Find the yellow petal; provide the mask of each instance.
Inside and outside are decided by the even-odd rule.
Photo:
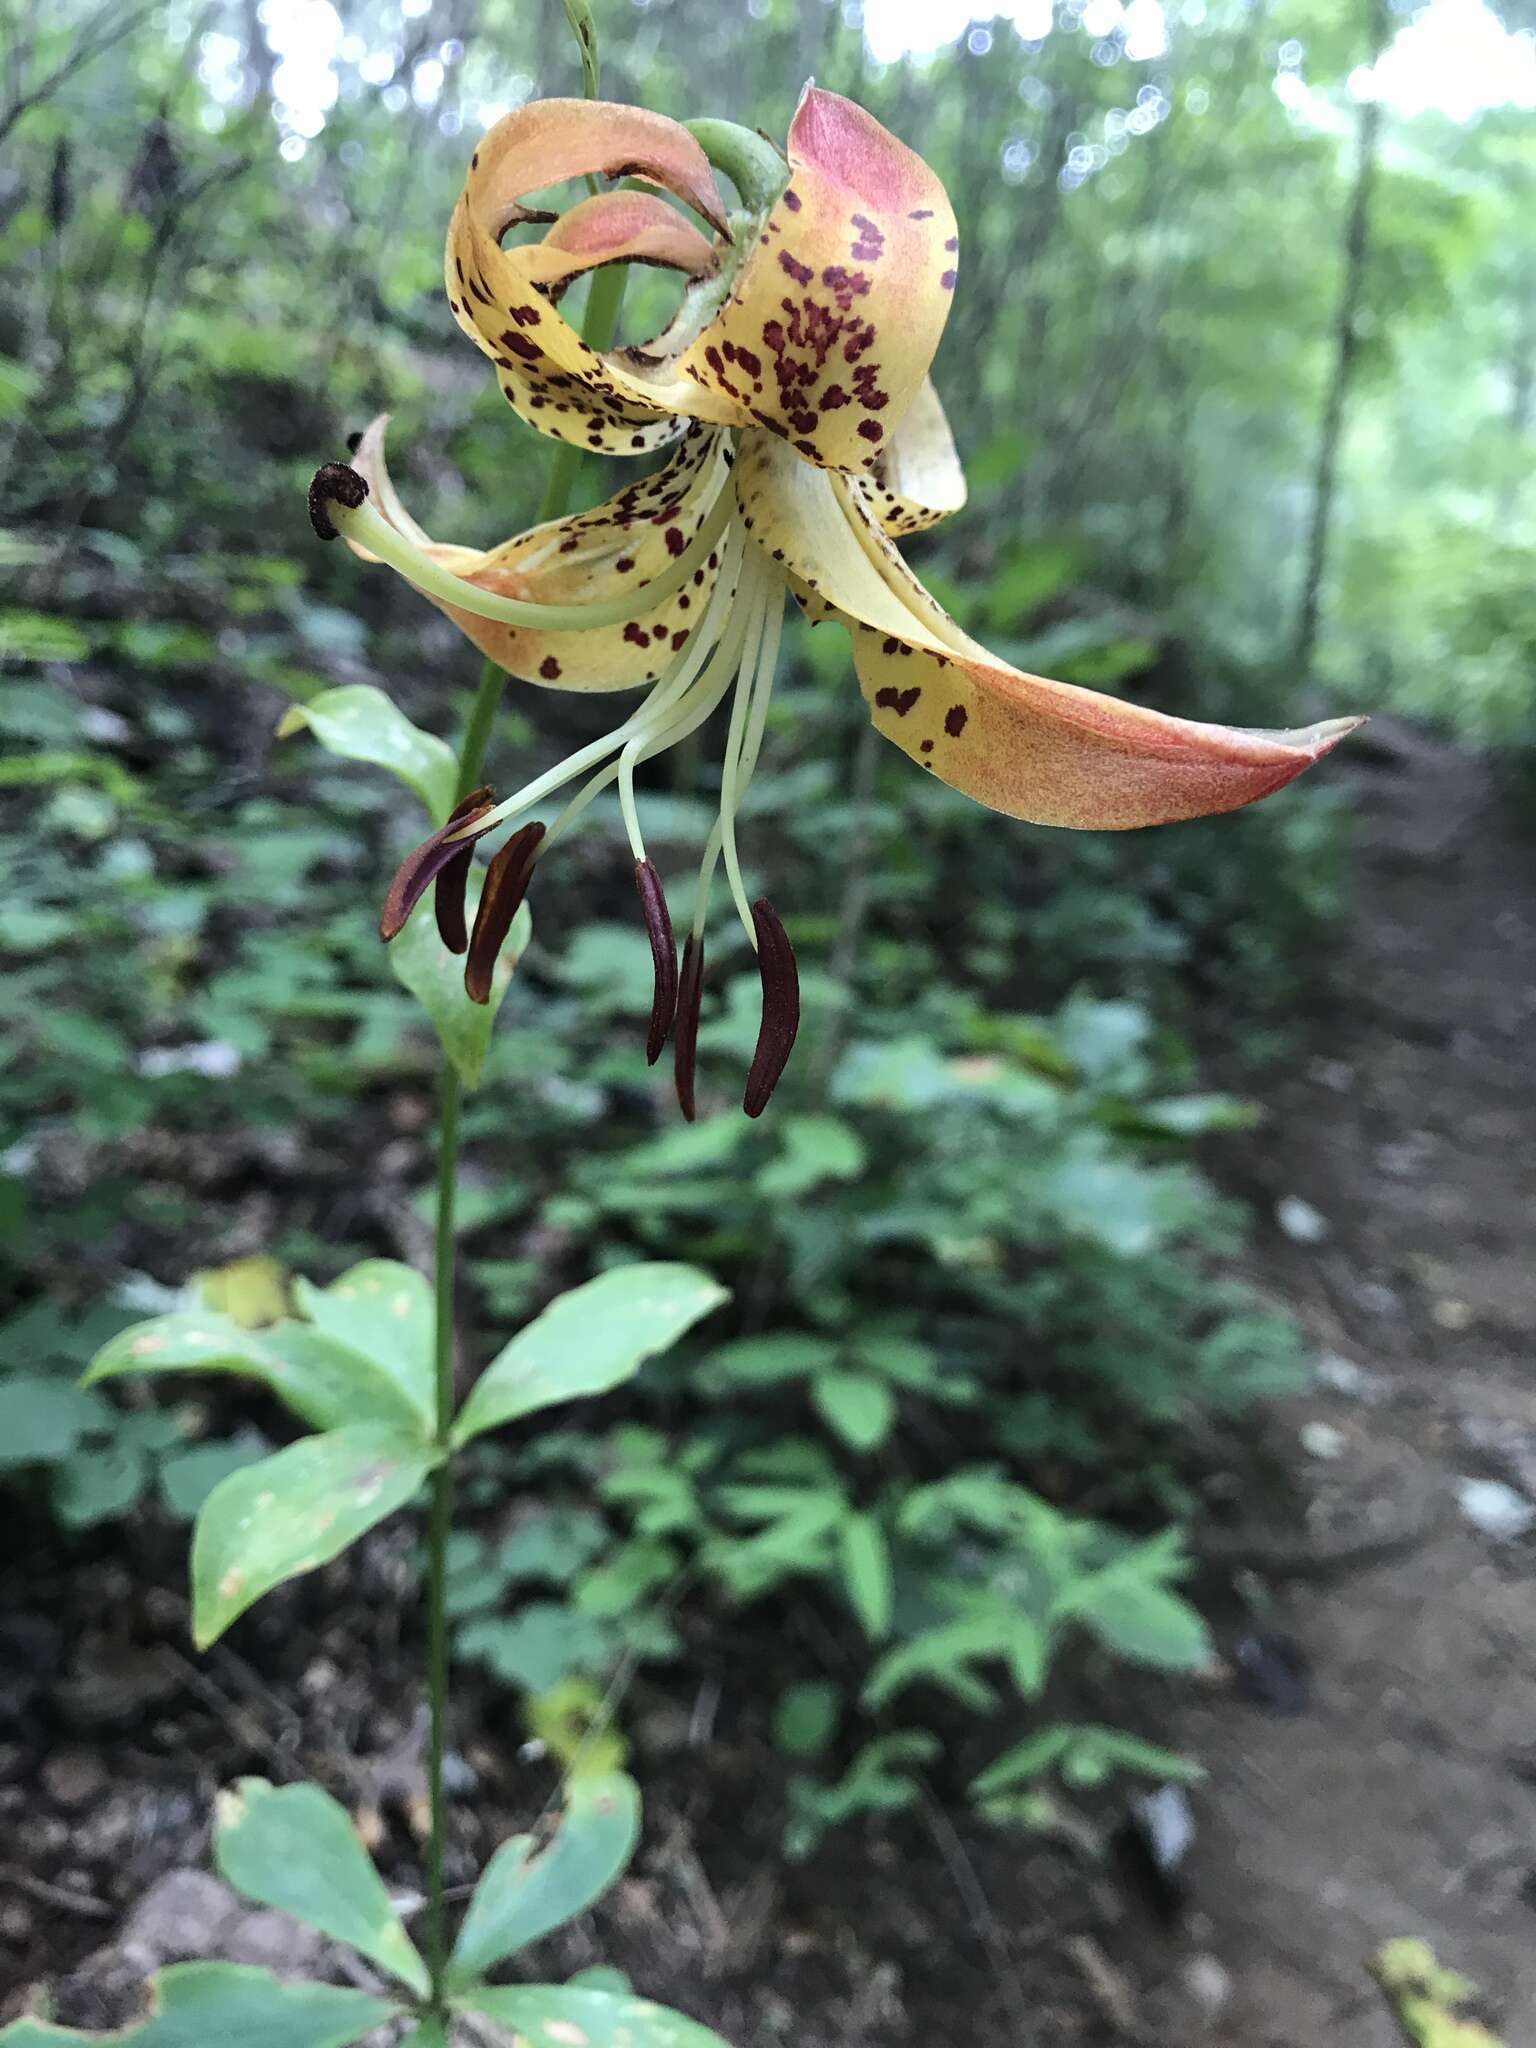
[[[674,193],[723,233],[726,225],[724,204],[703,151],[681,125],[642,109],[588,101],[546,100],[519,109],[491,128],[476,151],[447,236],[445,271],[450,307],[461,328],[496,365],[502,390],[519,414],[550,437],[628,455],[664,446],[677,438],[685,424],[589,347],[555,309],[551,296],[582,267],[566,260],[554,285],[545,275],[551,260],[537,243],[501,249],[500,238],[517,221],[554,219],[554,215],[522,204],[530,192],[583,174],[637,175]],[[623,260],[611,252],[597,261]]]
[[[871,471],[922,388],[949,310],[958,264],[955,221],[944,189],[927,165],[859,107],[841,96],[807,87],[788,137],[789,182],[743,264],[725,306],[690,345],[664,361],[631,350],[632,388],[647,390],[659,406],[726,424],[767,427],[812,462],[839,469]]]
[[[967,496],[966,481],[945,412],[930,378],[925,380],[908,411],[899,422],[872,477],[870,502],[885,532],[898,536],[932,527],[962,508]]]
[[[799,582],[812,620],[835,618],[850,631],[860,682],[877,729],[940,779],[996,810],[1038,823],[1093,829],[1124,829],[1232,810],[1273,792],[1327,752],[1361,721],[1343,718],[1292,731],[1258,732],[1180,719],[1096,692],[1014,670],[968,639],[916,581],[873,515],[867,484],[814,470],[765,435],[745,437],[734,475],[751,536]]]
[[[686,548],[729,479],[722,436],[703,427],[692,428],[665,468],[628,486],[594,510],[540,525],[486,552],[429,540],[402,507],[387,470],[384,448],[387,415],[370,425],[352,459],[384,517],[415,540],[434,561],[480,589],[530,602],[578,606],[621,596],[663,571]],[[718,549],[684,589],[627,624],[560,632],[520,628],[473,616],[449,604],[438,605],[479,649],[514,676],[557,689],[596,692],[632,687],[654,680],[702,615],[718,570]]]

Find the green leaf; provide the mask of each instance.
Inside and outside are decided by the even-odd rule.
[[[889,1633],[892,1615],[893,1591],[889,1550],[883,1530],[875,1517],[864,1512],[848,1515],[840,1529],[840,1555],[845,1586],[850,1602],[871,1639],[881,1639]]]
[[[771,1199],[791,1199],[805,1194],[825,1180],[856,1180],[864,1169],[867,1154],[862,1140],[853,1126],[828,1115],[804,1115],[789,1118],[780,1129],[781,1154],[759,1170],[754,1181],[760,1193]]]
[[[808,1758],[823,1753],[834,1735],[841,1712],[842,1696],[838,1687],[829,1681],[811,1681],[792,1686],[780,1696],[774,1716],[774,1735],[779,1748],[794,1756]]]
[[[430,2018],[423,2021],[399,2044],[399,2048],[453,2048],[443,2022]]]
[[[473,1388],[453,1427],[454,1444],[551,1405],[604,1392],[632,1377],[645,1359],[668,1348],[689,1328],[728,1299],[727,1291],[698,1269],[681,1264],[639,1263],[612,1270],[557,1298],[498,1354]]]
[[[432,1448],[385,1425],[367,1421],[305,1439],[221,1482],[198,1516],[193,1542],[192,1573],[195,1642],[203,1649],[217,1639],[239,1615],[274,1586],[323,1565],[413,1496],[438,1457]]]
[[[1062,1757],[1070,1747],[1078,1731],[1069,1724],[1055,1724],[1039,1730],[1000,1756],[971,1782],[970,1791],[974,1798],[983,1799],[1041,1775]]]
[[[180,1520],[191,1521],[216,1487],[228,1476],[253,1464],[269,1453],[269,1447],[250,1437],[197,1444],[161,1459],[157,1475],[161,1499],[168,1513]]]
[[[844,1371],[822,1374],[812,1385],[813,1400],[827,1422],[852,1449],[865,1453],[877,1447],[887,1438],[895,1416],[895,1399],[886,1383],[861,1373]]]
[[[156,1974],[148,1984],[155,2008],[148,2021],[104,2035],[22,2018],[0,2031],[0,2048],[149,2048],[299,2048],[343,2048],[400,2014],[399,2005],[355,1989],[281,1980],[265,1969],[222,1963],[199,1962],[174,1966]]]
[[[328,690],[285,711],[277,727],[277,737],[285,738],[307,727],[326,750],[339,757],[378,765],[391,771],[422,799],[435,826],[444,822],[452,805],[457,773],[456,757],[448,744],[416,727],[380,689],[370,685],[350,685]]]
[[[171,1314],[133,1325],[114,1336],[93,1358],[85,1376],[87,1384],[127,1374],[151,1372],[228,1372],[265,1383],[299,1418],[323,1430],[359,1420],[377,1420],[419,1435],[425,1433],[425,1420],[418,1404],[379,1363],[309,1324],[287,1322],[259,1331],[244,1330],[227,1317],[211,1312]]]
[[[100,1398],[57,1376],[6,1373],[0,1376],[0,1470],[32,1463],[51,1463],[68,1456],[85,1434],[109,1430],[114,1420],[113,1410]]]
[[[454,1948],[449,1983],[454,1989],[477,1982],[496,1964],[582,1913],[608,1890],[628,1866],[640,1833],[639,1790],[627,1776],[616,1772],[573,1779],[567,1787],[565,1811],[553,1839],[540,1851],[531,1836],[514,1837],[495,1853],[480,1879]]]
[[[295,1298],[302,1311],[327,1337],[365,1355],[391,1379],[429,1434],[435,1427],[435,1301],[431,1283],[418,1270],[399,1261],[372,1259],[350,1268],[327,1288],[321,1290],[302,1278],[295,1282]]]
[[[467,1623],[455,1633],[455,1651],[460,1657],[479,1660],[506,1682],[538,1695],[547,1692],[574,1673],[599,1670],[612,1661],[615,1648],[610,1633],[595,1620],[554,1602],[534,1602],[508,1620],[480,1619]]]
[[[729,2048],[717,2034],[669,2009],[633,1996],[566,1986],[479,1987],[454,2001],[462,2011],[478,2014],[509,2027],[526,2048],[624,2048]]]
[[[148,1479],[148,1464],[143,1452],[130,1443],[114,1442],[96,1449],[82,1448],[57,1465],[52,1475],[51,1499],[55,1515],[67,1528],[89,1528],[126,1514],[140,1498]]]
[[[586,1509],[552,1509],[530,1517],[505,1538],[497,1552],[498,1563],[508,1580],[543,1579],[564,1586],[610,1542],[609,1530],[600,1517]]]
[[[712,1391],[773,1386],[832,1368],[840,1348],[829,1339],[809,1332],[784,1331],[767,1333],[726,1344],[710,1352],[702,1377]]]
[[[214,1856],[223,1879],[256,1903],[286,1912],[329,1937],[347,1943],[421,1995],[429,1993],[430,1975],[394,1909],[384,1884],[343,1806],[320,1787],[301,1783],[279,1788],[252,1776],[219,1796]]]
[[[468,1090],[479,1086],[498,1014],[518,962],[533,936],[531,913],[526,902],[518,909],[494,969],[489,1000],[484,1004],[473,1002],[464,989],[465,956],[451,952],[441,939],[433,916],[414,915],[388,948],[389,961],[397,979],[420,1002],[430,1018],[442,1046]],[[484,882],[484,868],[471,869],[466,890],[467,917],[472,927]]]
[[[1188,1602],[1161,1586],[1116,1575],[1111,1571],[1072,1589],[1068,1611],[1110,1649],[1129,1660],[1169,1669],[1197,1669],[1211,1662],[1211,1639],[1202,1617]]]

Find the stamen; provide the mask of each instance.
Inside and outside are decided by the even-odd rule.
[[[488,1003],[491,992],[494,967],[515,916],[526,895],[545,826],[535,821],[515,832],[488,864],[470,944],[464,979],[466,994],[478,1004]]]
[[[675,938],[659,874],[652,862],[644,858],[635,863],[635,879],[644,915],[653,958],[654,996],[646,1048],[647,1064],[655,1065],[670,1033],[678,997],[678,964]]]
[[[673,660],[637,710],[608,733],[591,742],[497,805],[491,825],[519,814],[621,749],[633,738],[645,741],[644,757],[684,736],[712,710],[724,688],[712,695],[725,651],[740,644],[733,621],[720,636],[719,627],[733,600],[742,551],[740,536],[734,532],[727,540],[716,585],[704,617],[688,644]],[[544,854],[619,770],[614,762],[568,805],[551,827]],[[713,646],[715,655],[702,678],[698,674]],[[673,721],[686,714],[686,722],[675,728]]]
[[[796,1038],[800,1015],[799,980],[793,949],[778,915],[767,898],[760,898],[752,904],[762,988],[763,1012],[759,1035],[742,1104],[748,1117],[756,1118],[764,1111],[786,1066]]]
[[[616,597],[581,605],[552,605],[504,597],[485,590],[438,564],[367,501],[367,486],[360,474],[344,465],[331,463],[318,472],[311,487],[311,516],[321,538],[345,537],[403,575],[418,591],[473,616],[540,631],[576,632],[625,623],[654,610],[685,586],[713,549],[738,508],[727,470],[721,468],[714,498],[695,536],[679,556],[653,578]]]
[[[493,791],[487,785],[471,793],[456,806],[443,825],[405,857],[397,870],[386,895],[379,926],[381,939],[388,942],[398,935],[429,885],[466,855],[476,839],[492,827],[485,821],[494,804]],[[438,903],[439,928],[448,944],[452,928],[451,907]],[[465,859],[460,889],[461,896],[468,865]],[[462,840],[457,836],[462,830],[470,835]],[[450,920],[445,931],[444,916]]]
[[[683,1118],[691,1124],[695,1119],[695,1072],[704,972],[704,942],[698,931],[691,931],[685,942],[679,984],[673,1034],[675,1088]]]
[[[748,905],[735,834],[735,816],[740,797],[740,776],[749,725],[749,712],[763,617],[763,592],[761,575],[752,577],[749,588],[750,623],[737,678],[722,773],[719,824],[729,887],[743,926],[755,949],[757,942],[753,917]]]

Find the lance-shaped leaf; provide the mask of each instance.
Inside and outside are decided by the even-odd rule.
[[[454,2000],[460,2010],[480,2015],[511,2028],[521,2048],[729,2048],[718,2034],[674,2011],[633,1995],[567,1986],[522,1986],[502,1988],[479,1988]]]
[[[727,1291],[698,1269],[680,1264],[645,1262],[614,1269],[557,1298],[497,1355],[470,1393],[454,1426],[453,1442],[458,1445],[483,1432],[547,1406],[604,1392],[632,1377],[645,1359],[668,1348],[690,1327],[728,1298]]]
[[[423,1006],[447,1055],[467,1089],[474,1089],[481,1081],[498,1013],[519,960],[532,938],[532,920],[528,904],[520,904],[492,969],[490,993],[486,1003],[474,1002],[466,992],[464,954],[451,952],[441,937],[435,918],[414,915],[389,945],[389,961],[398,980]],[[485,869],[471,869],[466,892],[467,915],[472,925],[485,883]]]
[[[417,1435],[424,1435],[431,1419],[386,1369],[362,1351],[309,1324],[288,1321],[259,1331],[245,1330],[225,1316],[208,1311],[167,1315],[134,1325],[113,1337],[93,1358],[85,1376],[87,1382],[145,1372],[231,1372],[263,1382],[301,1419],[323,1430],[362,1420],[378,1421]]]
[[[306,1439],[235,1473],[216,1488],[198,1516],[193,1544],[192,1579],[195,1642],[205,1649],[248,1607],[278,1584],[318,1568],[411,1498],[439,1457],[431,1446],[378,1423],[359,1423]]]
[[[323,1290],[302,1279],[295,1282],[295,1300],[317,1329],[331,1339],[366,1355],[393,1382],[427,1430],[435,1426],[434,1340],[435,1306],[431,1284],[414,1268],[397,1261],[377,1259],[360,1262]]]
[[[436,825],[444,821],[452,804],[457,772],[454,751],[442,740],[416,727],[380,689],[370,685],[348,685],[320,693],[308,702],[291,706],[283,715],[276,730],[280,739],[307,728],[327,751],[338,756],[382,766],[394,774],[421,798]]]
[[[573,1778],[568,1788],[564,1815],[553,1839],[541,1850],[532,1836],[518,1836],[503,1844],[484,1871],[455,1945],[449,1983],[456,1988],[475,1983],[500,1961],[580,1914],[602,1896],[628,1865],[638,1838],[640,1822],[639,1791],[631,1779],[617,1772]]]
[[[347,1943],[419,1994],[429,1992],[428,1971],[395,1910],[383,1882],[344,1808],[319,1786],[300,1783],[279,1788],[255,1777],[245,1779],[219,1798],[215,1856],[221,1875],[246,1897],[294,1916],[333,1939]]]
[[[23,2018],[0,2030],[0,2048],[130,2048],[271,2048],[343,2048],[401,2013],[399,2005],[358,1990],[313,1983],[283,1981],[265,1969],[222,1963],[180,1964],[156,1974],[149,1987],[154,2006],[151,2016],[136,2026],[102,2035]]]

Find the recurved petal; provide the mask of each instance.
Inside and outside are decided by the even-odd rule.
[[[515,222],[556,218],[522,202],[543,187],[586,174],[639,176],[676,194],[720,232],[727,232],[724,204],[704,153],[684,127],[644,109],[587,101],[548,100],[531,103],[504,118],[486,134],[475,154],[448,233],[444,270],[450,306],[461,329],[494,361],[502,391],[520,415],[549,436],[591,448],[630,455],[666,445],[682,432],[683,422],[620,370],[614,357],[597,354],[560,315],[553,302],[578,269],[624,259],[611,248],[578,264],[570,247],[552,260],[544,242],[501,248],[501,237]],[[593,217],[579,206],[572,211],[612,241],[613,212]],[[681,230],[670,246],[681,250]]]
[[[1038,823],[1092,829],[1127,829],[1237,809],[1284,786],[1361,722],[1344,718],[1290,731],[1261,732],[1184,720],[1090,690],[1014,670],[968,639],[916,581],[877,522],[862,483],[817,472],[762,435],[744,442],[734,478],[755,539],[797,579],[812,620],[835,618],[850,631],[860,683],[876,727],[935,776],[997,811]]]
[[[628,352],[637,383],[662,407],[723,423],[765,426],[811,462],[841,470],[872,472],[923,385],[953,297],[958,258],[955,220],[943,187],[926,163],[853,102],[811,86],[803,96],[788,137],[789,181],[737,275],[726,304],[697,339],[675,356],[648,364],[642,351]]]
[[[947,418],[931,379],[925,379],[907,412],[898,423],[871,478],[867,500],[885,531],[897,537],[931,527],[963,508],[967,494],[966,481]]]
[[[486,552],[427,540],[400,503],[385,462],[386,414],[369,425],[352,460],[369,485],[371,498],[392,524],[410,532],[431,558],[467,582],[499,595],[551,605],[578,606],[613,598],[649,581],[683,553],[730,477],[721,434],[693,427],[665,467],[631,484],[591,511],[538,526]],[[626,624],[558,632],[515,627],[473,616],[449,604],[438,605],[482,652],[516,677],[553,688],[595,692],[628,688],[653,680],[699,621],[711,594],[719,564],[717,549],[683,590]]]
[[[519,252],[527,273],[555,295],[577,276],[605,264],[635,262],[676,269],[699,278],[717,268],[716,247],[682,214],[658,197],[644,192],[614,191],[593,196],[564,213],[541,241]]]

